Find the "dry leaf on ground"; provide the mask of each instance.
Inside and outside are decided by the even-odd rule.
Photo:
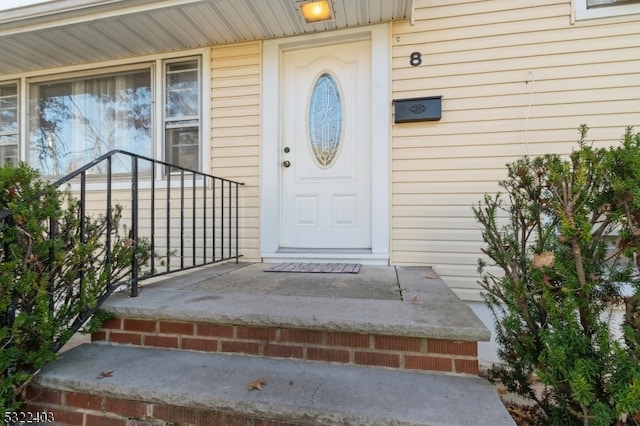
[[[99,375],[95,378],[99,380],[108,377],[112,377],[112,375],[113,371],[101,371]]]
[[[249,384],[248,387],[249,390],[256,389],[261,391],[262,389],[262,385],[264,385],[266,384],[266,380],[262,377]]]

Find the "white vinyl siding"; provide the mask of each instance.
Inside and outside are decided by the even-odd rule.
[[[211,48],[212,69],[211,74],[211,115],[212,119],[211,140],[211,162],[213,174],[245,183],[239,190],[240,198],[240,245],[244,261],[255,261],[260,259],[259,242],[259,214],[260,142],[261,54],[262,42],[248,42]]]
[[[537,155],[549,152],[569,153],[578,137],[577,127],[584,122],[591,127],[589,139],[603,145],[616,144],[627,125],[640,126],[640,17],[617,22],[587,21],[571,24],[572,2],[568,0],[527,0],[511,2],[416,0],[415,26],[405,21],[392,25],[392,99],[442,95],[442,121],[392,125],[392,262],[398,264],[431,265],[459,295],[466,299],[478,298],[476,265],[483,245],[479,228],[473,217],[471,206],[481,200],[485,192],[496,192],[499,181],[506,178],[505,164],[525,154]],[[422,65],[413,68],[409,63],[411,52],[422,52]]]

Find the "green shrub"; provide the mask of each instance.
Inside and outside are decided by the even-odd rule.
[[[507,165],[508,179],[500,184],[505,193],[486,197],[472,210],[481,225],[485,247],[483,251],[492,262],[479,260],[484,301],[494,314],[500,361],[490,371],[491,378],[504,384],[507,389],[536,402],[539,424],[578,424],[609,425],[621,422],[640,425],[640,276],[634,260],[640,244],[640,135],[628,127],[619,147],[597,149],[586,143],[587,127],[581,125],[579,146],[566,158],[551,154],[533,158],[526,157]],[[611,323],[611,308],[621,304],[625,309],[622,338],[615,336],[616,326]],[[536,392],[531,384],[534,374],[544,387],[544,393]]]
[[[95,313],[99,300],[108,294],[109,283],[118,283],[128,276],[135,247],[131,240],[120,235],[121,207],[114,206],[112,225],[108,229],[106,216],[94,218],[85,215],[85,223],[80,222],[80,203],[66,191],[52,187],[40,180],[36,171],[24,165],[0,167],[0,215],[8,210],[13,213],[0,222],[0,405],[9,411],[20,407],[22,394],[34,373],[55,357],[55,353],[87,319]],[[139,242],[137,260],[140,266],[147,262],[149,250],[145,242]],[[108,262],[106,238],[110,228],[110,253]]]

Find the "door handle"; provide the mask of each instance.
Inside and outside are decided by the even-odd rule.
[[[290,161],[286,160],[282,162],[283,167],[288,168],[289,168],[291,164]]]

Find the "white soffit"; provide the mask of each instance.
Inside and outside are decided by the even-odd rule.
[[[309,24],[301,17],[298,5],[300,0],[63,0],[53,0],[26,6],[0,11],[0,76],[41,69],[80,64],[243,41],[276,38],[380,23],[411,18],[412,0],[331,0],[334,14],[333,20]]]

